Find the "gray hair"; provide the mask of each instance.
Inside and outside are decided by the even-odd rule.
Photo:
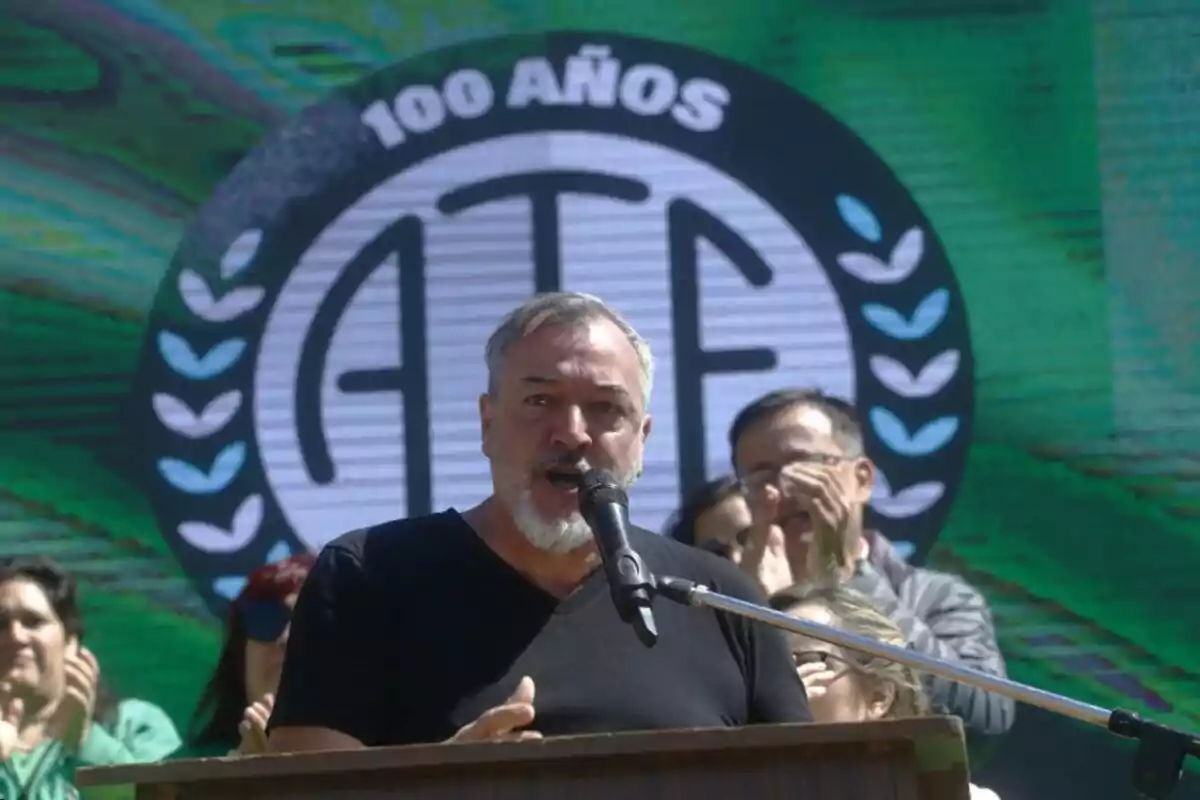
[[[589,294],[568,292],[555,292],[536,295],[508,314],[490,336],[486,344],[485,358],[489,379],[489,393],[495,393],[496,380],[508,349],[516,342],[545,325],[575,326],[598,320],[606,320],[616,325],[625,335],[638,356],[642,386],[642,397],[645,407],[649,407],[654,368],[650,345],[622,316],[597,297]]]

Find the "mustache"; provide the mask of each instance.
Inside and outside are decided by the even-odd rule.
[[[576,470],[581,475],[587,472],[592,466],[584,456],[576,454],[564,453],[540,459],[536,467],[537,471],[544,471],[554,469],[571,472]]]
[[[577,473],[579,480],[586,473],[595,466],[583,454],[567,452],[555,454],[539,459],[533,471],[535,473],[540,473],[551,470],[555,470],[572,473]],[[625,467],[620,467],[615,464],[606,465],[612,470],[614,475],[623,487],[627,488],[642,474],[642,463],[639,457],[634,465]]]

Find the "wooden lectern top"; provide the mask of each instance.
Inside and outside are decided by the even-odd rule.
[[[80,787],[129,787],[128,796],[143,800],[274,798],[281,800],[402,797],[406,800],[642,800],[698,800],[735,798],[813,800],[969,800],[967,760],[961,721],[951,717],[929,717],[868,723],[775,725],[558,737],[525,743],[436,744],[343,751],[170,761],[154,764],[79,769],[77,780]]]

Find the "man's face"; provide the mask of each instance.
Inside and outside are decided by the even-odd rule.
[[[577,479],[589,466],[609,469],[626,487],[640,474],[645,440],[651,423],[644,406],[638,355],[619,327],[604,319],[572,326],[545,325],[509,347],[491,393],[480,398],[484,453],[490,460],[495,491],[527,538],[540,548],[556,552],[567,552],[590,542],[592,533],[580,516]]]
[[[847,453],[835,438],[832,421],[821,409],[812,406],[796,405],[781,411],[747,429],[738,441],[734,457],[737,473],[745,483],[752,512],[764,505],[761,501],[765,493],[775,492],[779,499],[773,519],[767,521],[781,528],[791,555],[802,556],[812,538],[813,522],[798,492],[779,474],[788,465],[801,464],[830,473],[850,509],[856,526],[861,525],[862,511],[869,499],[874,478],[874,469],[869,460],[857,453]]]

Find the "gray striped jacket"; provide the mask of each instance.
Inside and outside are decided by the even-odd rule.
[[[979,592],[958,576],[910,565],[899,556],[886,538],[877,532],[869,531],[866,535],[870,554],[857,565],[856,575],[847,585],[869,597],[904,632],[910,647],[921,653],[1000,677],[1006,677],[1006,665],[997,643],[993,621],[987,602]],[[1003,734],[1012,726],[1016,704],[1007,698],[933,676],[925,676],[925,685],[934,711],[960,716],[969,731],[982,734]]]

